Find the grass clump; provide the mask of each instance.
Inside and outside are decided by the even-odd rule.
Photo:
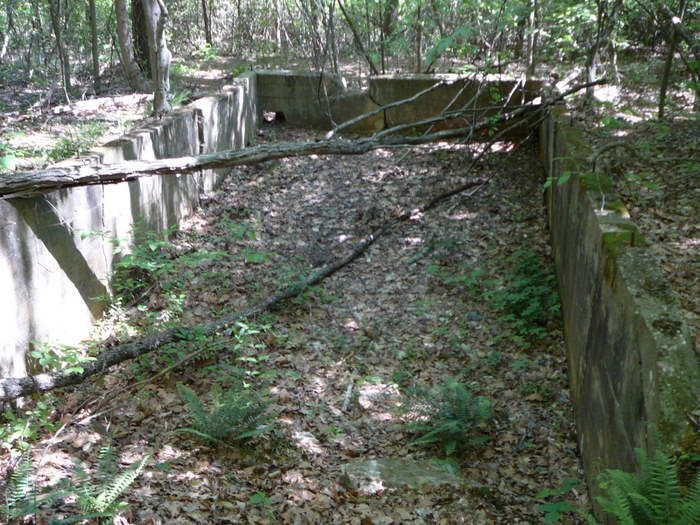
[[[485,433],[485,428],[492,418],[491,401],[486,397],[474,395],[470,387],[453,379],[448,379],[439,388],[427,389],[414,389],[409,394],[409,402],[406,410],[414,419],[409,428],[419,436],[410,443],[414,445],[440,445],[448,456],[464,448],[482,445],[490,439]]]

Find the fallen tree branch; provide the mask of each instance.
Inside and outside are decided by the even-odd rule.
[[[19,378],[7,378],[0,381],[0,402],[5,402],[36,393],[43,393],[54,389],[81,383],[90,376],[105,372],[110,368],[120,363],[151,352],[165,345],[189,340],[193,334],[202,335],[212,335],[228,328],[242,319],[263,313],[283,301],[297,296],[349,264],[365,252],[375,241],[395,224],[407,220],[416,212],[423,213],[454,196],[471,188],[479,189],[490,181],[490,177],[485,180],[471,181],[434,197],[426,204],[412,211],[406,212],[397,217],[386,222],[365,238],[346,256],[312,273],[304,279],[270,297],[266,300],[242,312],[205,324],[187,328],[177,328],[164,331],[106,349],[96,360],[89,364],[79,373],[52,372]],[[502,130],[492,137],[479,154],[473,160],[467,171],[483,157],[490,150],[491,146],[513,127],[520,124],[516,123]],[[550,99],[554,101],[563,99],[569,92]],[[198,355],[197,351],[186,357],[190,359]],[[407,139],[420,141],[424,136]],[[588,87],[582,84],[575,92]]]
[[[165,345],[189,340],[193,334],[208,336],[227,329],[242,319],[256,315],[269,310],[282,301],[293,298],[332,275],[358,258],[381,236],[394,225],[409,219],[416,213],[421,214],[430,210],[454,196],[470,189],[477,191],[491,180],[492,176],[485,179],[470,181],[440,194],[414,210],[407,211],[398,216],[387,221],[359,242],[348,255],[312,273],[304,279],[270,297],[266,300],[242,312],[202,325],[186,328],[172,329],[109,348],[94,361],[85,367],[81,373],[68,373],[58,371],[20,378],[9,378],[0,380],[0,402],[5,402],[36,393],[43,393],[54,389],[81,383],[90,376],[105,372],[110,368],[120,363],[151,352]],[[467,172],[486,155],[494,143],[511,130],[512,124],[492,137],[479,154],[472,161]],[[170,370],[192,359],[205,350],[201,349],[193,352],[174,365],[167,369]],[[156,376],[167,372],[163,371]]]
[[[157,174],[181,174],[204,170],[255,164],[276,159],[313,155],[360,155],[379,148],[411,146],[460,137],[484,130],[523,116],[528,112],[541,111],[560,102],[568,96],[593,85],[603,84],[605,79],[575,86],[563,93],[546,100],[539,104],[532,102],[520,106],[513,110],[486,118],[470,126],[443,130],[415,137],[392,135],[400,131],[417,126],[427,125],[455,118],[464,112],[446,112],[442,115],[405,125],[399,125],[367,138],[356,140],[324,140],[311,142],[267,144],[238,150],[229,150],[192,157],[185,157],[148,161],[131,161],[103,166],[77,166],[61,168],[51,168],[41,171],[16,173],[0,176],[0,198],[30,197],[47,191],[70,187],[123,182]]]
[[[420,91],[412,96],[392,102],[360,115],[344,122],[338,125],[331,130],[324,136],[324,140],[328,140],[340,132],[368,118],[385,111],[394,108],[414,102],[426,95],[442,86],[451,84],[456,81],[441,80],[425,89]]]
[[[141,356],[165,345],[188,340],[194,334],[207,336],[215,334],[232,326],[238,321],[267,311],[284,300],[292,299],[349,264],[361,255],[389,228],[390,224],[386,223],[371,234],[362,239],[348,255],[312,273],[304,279],[273,295],[264,301],[242,312],[209,323],[188,328],[177,328],[164,331],[109,348],[94,361],[84,366],[83,371],[78,373],[68,373],[58,371],[20,378],[7,378],[0,381],[0,402],[4,402],[35,393],[40,393],[62,387],[79,384],[92,375],[104,372],[121,362]]]

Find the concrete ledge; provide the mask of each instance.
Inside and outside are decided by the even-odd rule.
[[[0,318],[4,321],[0,334],[0,377],[26,375],[25,353],[34,339],[72,345],[87,337],[94,321],[102,313],[109,287],[108,279],[115,259],[113,240],[128,248],[133,239],[134,227],[162,232],[175,225],[197,207],[201,193],[215,186],[221,174],[205,172],[191,175],[145,177],[127,183],[72,188],[51,192],[35,198],[0,200],[0,304]],[[190,155],[239,147],[251,142],[256,133],[255,74],[249,72],[220,94],[194,101],[190,107],[171,113],[93,151],[84,158],[67,161],[61,164],[112,163],[124,160],[151,159]]]
[[[685,416],[700,408],[700,360],[684,323],[679,302],[662,275],[659,264],[645,247],[642,235],[612,193],[612,184],[602,175],[588,173],[590,150],[578,130],[567,124],[567,117],[557,108],[541,128],[541,148],[548,176],[555,180],[548,194],[549,223],[562,303],[572,398],[575,410],[581,454],[590,488],[594,489],[596,475],[606,467],[630,470],[636,468],[634,450],[639,447],[651,451],[658,447],[673,453],[682,449],[682,442],[695,432]],[[565,170],[576,174],[567,182],[559,186],[555,181]]]

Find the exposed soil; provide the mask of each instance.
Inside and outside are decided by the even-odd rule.
[[[180,321],[189,324],[241,309],[345,252],[383,219],[400,210],[412,209],[471,177],[496,176],[474,195],[460,195],[442,207],[399,226],[378,241],[363,258],[334,275],[299,302],[290,302],[260,321],[270,328],[247,338],[222,335],[204,359],[173,370],[155,380],[133,385],[134,378],[147,378],[173,361],[173,348],[61,397],[68,428],[38,450],[45,480],[67,476],[71,457],[77,456],[95,466],[97,451],[110,434],[125,466],[152,452],[148,467],[129,492],[128,522],[136,523],[288,523],[540,523],[538,491],[557,487],[570,477],[582,486],[566,378],[566,363],[559,325],[549,324],[546,337],[526,348],[507,335],[508,327],[479,292],[439,278],[429,270],[437,265],[447,274],[460,276],[480,267],[490,279],[507,274],[507,256],[524,247],[547,254],[539,165],[531,142],[517,148],[505,143],[467,174],[472,153],[467,146],[450,144],[402,150],[379,150],[359,158],[310,158],[276,161],[235,171],[175,238],[169,252],[174,260],[194,251],[227,252],[231,256],[215,258],[163,282],[147,296],[148,315],[131,308],[132,327],[167,313],[168,293],[186,281],[186,304]],[[401,407],[410,385],[437,386],[453,376],[493,400],[494,419],[485,430],[491,441],[449,457],[448,467],[465,477],[463,487],[413,490],[388,489],[369,497],[341,485],[341,465],[358,457],[446,458],[440,447],[414,447]],[[174,386],[186,382],[206,400],[213,385],[227,386],[242,377],[255,391],[268,391],[275,429],[242,448],[208,447],[176,429],[188,426],[187,411]],[[264,128],[265,140],[300,140],[310,135],[275,125]],[[575,490],[566,496],[585,506],[585,496]],[[239,233],[246,224],[254,235]]]

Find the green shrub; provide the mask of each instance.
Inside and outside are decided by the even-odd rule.
[[[520,339],[540,339],[547,335],[546,325],[559,314],[559,302],[554,275],[549,266],[543,263],[542,258],[537,252],[529,249],[516,251],[508,260],[510,267],[506,273],[501,285],[490,292],[493,307],[502,313],[501,320],[511,326],[513,331]]]
[[[415,389],[409,394],[409,402],[406,408],[415,420],[410,426],[411,430],[420,435],[410,443],[414,445],[427,445],[440,444],[448,456],[459,449],[484,444],[489,438],[484,433],[484,427],[492,419],[491,403],[488,398],[473,395],[469,387],[453,379],[449,379],[439,388],[427,390]]]
[[[603,492],[597,499],[603,510],[613,516],[621,525],[700,525],[700,471],[696,475],[689,489],[684,489],[679,482],[676,466],[672,460],[662,452],[658,452],[650,459],[642,450],[637,450],[640,467],[640,473],[630,473],[614,469],[608,469],[600,476],[599,485]]]
[[[193,390],[182,383],[177,383],[178,392],[189,408],[191,419],[191,426],[180,430],[187,432],[210,444],[218,444],[230,441],[243,441],[262,434],[270,429],[268,409],[267,404],[256,394],[240,385],[232,386],[225,392],[213,392],[211,405],[207,408]]]

